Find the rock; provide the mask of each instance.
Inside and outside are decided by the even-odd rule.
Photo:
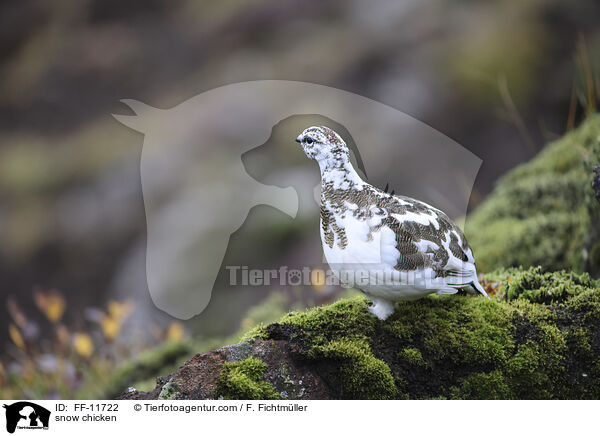
[[[515,168],[498,181],[495,189],[477,209],[467,219],[465,232],[475,254],[478,270],[484,272],[503,267],[518,266],[526,267],[539,265],[548,271],[567,269],[590,272],[594,276],[600,276],[600,204],[596,200],[592,186],[593,172],[592,168],[600,163],[600,114],[591,117],[577,129],[569,133],[559,140],[550,144],[531,161]]]
[[[310,365],[297,359],[297,354],[291,350],[291,344],[284,340],[271,340],[255,339],[194,356],[175,372],[166,377],[158,377],[156,388],[151,392],[126,392],[119,399],[234,399],[238,398],[251,399],[328,399],[332,397],[323,379],[312,373]]]
[[[484,284],[493,299],[465,296],[434,296],[414,302],[402,302],[390,318],[382,322],[367,312],[368,300],[362,297],[341,300],[330,305],[284,316],[279,322],[255,329],[247,339],[241,343],[194,356],[172,374],[158,380],[156,388],[150,392],[129,392],[122,395],[122,399],[403,399],[449,398],[464,399],[583,399],[600,397],[600,283],[584,273],[562,272],[543,272],[541,268],[499,270],[488,275]]]

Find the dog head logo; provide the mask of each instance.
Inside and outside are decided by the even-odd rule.
[[[145,135],[141,159],[141,179],[147,223],[146,274],[149,289],[154,305],[175,317],[187,319],[202,312],[208,304],[232,234],[241,227],[253,206],[268,205],[294,218],[298,212],[298,191],[289,184],[282,187],[261,183],[248,174],[242,162],[242,155],[267,143],[277,123],[295,116],[319,114],[345,126],[356,144],[367,174],[375,176],[368,181],[382,187],[389,182],[404,194],[427,201],[454,216],[462,216],[466,213],[468,200],[481,160],[455,142],[423,123],[395,109],[361,96],[337,89],[308,83],[285,81],[255,81],[229,85],[206,92],[167,110],[158,109],[133,100],[122,100],[136,115],[114,115],[118,121]],[[287,133],[280,146],[304,158],[296,141],[297,127]],[[277,173],[286,175],[286,168],[278,168]]]
[[[14,433],[17,428],[22,429],[48,429],[50,416],[51,412],[43,407],[31,402],[22,401],[8,405],[4,405],[6,417],[6,428],[9,433]]]

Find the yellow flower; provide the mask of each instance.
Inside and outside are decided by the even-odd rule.
[[[108,304],[108,310],[109,316],[117,321],[121,321],[130,315],[133,309],[133,303],[129,300],[121,303],[117,301],[111,300]]]
[[[9,335],[11,339],[15,344],[17,347],[23,350],[25,349],[25,343],[18,329],[15,325],[11,323],[9,326]]]
[[[321,269],[312,269],[311,272],[311,284],[313,288],[316,292],[323,292],[326,288],[326,277],[325,272]]]
[[[169,326],[167,332],[167,340],[173,342],[180,342],[183,338],[184,334],[184,330],[183,326],[180,322],[174,321]]]
[[[34,295],[35,302],[38,307],[51,322],[58,322],[62,317],[66,308],[66,303],[64,298],[62,295],[55,291],[48,293],[41,291],[37,291]]]
[[[130,300],[122,302],[111,300],[108,304],[108,314],[104,316],[101,322],[101,326],[104,336],[109,340],[115,339],[120,333],[124,319],[128,317],[133,310],[133,304]]]
[[[74,335],[74,347],[76,352],[83,357],[88,358],[93,354],[94,350],[94,346],[91,338],[88,334],[84,333],[78,333]]]
[[[121,322],[110,316],[105,316],[101,321],[101,327],[104,335],[108,340],[112,340],[116,338],[120,332],[121,328]]]

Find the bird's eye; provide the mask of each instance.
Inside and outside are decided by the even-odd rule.
[[[313,139],[309,137],[308,136],[305,140],[306,144],[311,145],[313,143]]]

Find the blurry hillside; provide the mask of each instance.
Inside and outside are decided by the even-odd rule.
[[[536,154],[544,142],[557,138],[582,118],[582,111],[569,111],[585,89],[587,64],[600,64],[600,4],[596,1],[437,1],[433,2],[378,0],[373,2],[240,0],[124,3],[111,0],[65,0],[50,2],[35,0],[31,2],[4,2],[0,7],[0,308],[0,351],[8,341],[7,296],[13,296],[26,313],[36,313],[33,289],[59,289],[68,302],[64,320],[74,326],[81,322],[84,307],[104,307],[109,299],[134,300],[136,309],[128,318],[140,330],[153,321],[165,327],[173,320],[153,308],[145,283],[145,217],[138,169],[143,137],[117,123],[110,113],[130,113],[118,100],[129,97],[167,109],[197,94],[225,84],[258,79],[283,79],[318,83],[347,90],[383,102],[417,118],[449,136],[484,160],[471,200],[472,208],[481,202],[497,178],[512,167]],[[309,219],[273,225],[272,211],[257,207],[232,239],[227,260],[244,262],[237,253],[256,240],[278,254],[289,265],[302,265],[315,254],[311,244],[317,238],[315,222]],[[184,324],[192,333],[205,337],[224,337],[238,330],[245,311],[267,295],[269,288],[216,297],[205,314]],[[332,297],[315,289],[287,289],[289,302],[311,304]],[[314,177],[314,167],[303,163],[295,167],[294,177]]]

